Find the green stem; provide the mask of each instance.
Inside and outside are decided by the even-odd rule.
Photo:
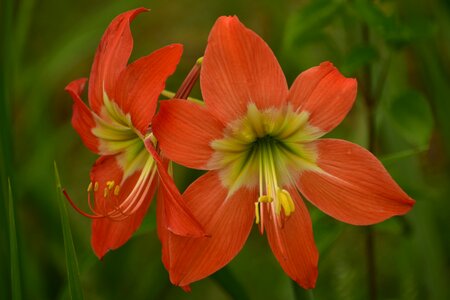
[[[298,285],[298,283],[293,280],[291,280],[291,282],[293,289],[294,295],[294,299],[299,300],[313,300],[315,299],[313,289],[310,289],[306,290],[302,288]]]
[[[169,99],[170,99],[174,98],[176,94],[173,92],[167,90],[163,90],[161,93],[161,95]],[[192,97],[188,97],[187,100],[203,105],[204,105],[204,102],[202,100]]]
[[[238,299],[245,300],[250,299],[246,292],[244,288],[229,269],[228,267],[225,267],[220,270],[212,275],[211,274],[211,278],[215,280],[231,297],[233,299]]]

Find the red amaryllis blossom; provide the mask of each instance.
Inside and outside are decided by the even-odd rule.
[[[209,275],[228,263],[244,245],[254,221],[258,224],[262,234],[265,229],[271,249],[286,273],[300,285],[306,288],[314,288],[317,276],[318,253],[314,242],[311,221],[303,197],[331,216],[343,222],[358,225],[374,224],[395,215],[402,215],[410,210],[414,202],[393,180],[376,157],[360,146],[339,139],[318,139],[338,125],[352,107],[356,96],[357,84],[355,79],[345,78],[329,61],[300,74],[289,90],[282,70],[270,48],[259,36],[242,25],[236,17],[220,17],[211,31],[204,57],[200,80],[205,106],[179,100],[164,101],[152,126],[163,153],[172,160],[188,167],[209,170],[189,187],[183,195],[189,208],[211,237],[195,239],[171,236],[172,257],[170,263],[171,280],[174,284],[185,286]]]
[[[152,200],[155,191],[159,185],[159,201],[165,210],[158,209],[158,228],[185,236],[203,236],[203,230],[183,204],[182,198],[167,172],[167,161],[162,162],[154,148],[157,142],[149,128],[156,109],[158,98],[165,85],[166,80],[175,70],[182,53],[182,46],[176,43],[160,49],[127,65],[133,46],[133,42],[130,30],[130,23],[135,16],[148,9],[140,8],[121,14],[112,21],[103,36],[96,53],[90,75],[88,95],[90,108],[81,100],[80,95],[87,79],[79,79],[70,83],[66,88],[74,100],[72,124],[90,150],[101,155],[91,170],[88,190],[89,204],[93,214],[81,213],[92,218],[92,247],[99,258],[103,257],[108,250],[118,248],[126,242],[140,225]],[[91,205],[91,193],[95,202]],[[168,248],[163,245],[163,251],[167,252]]]

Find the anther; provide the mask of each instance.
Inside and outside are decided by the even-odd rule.
[[[277,197],[279,201],[280,205],[283,209],[286,216],[288,216],[295,211],[295,206],[293,201],[291,197],[289,192],[283,189],[278,189],[277,192]]]
[[[107,183],[106,184],[109,190],[112,190],[113,186],[114,188],[115,182],[113,181],[107,181]]]
[[[87,189],[87,192],[90,192],[92,189],[92,182],[90,182]]]
[[[119,195],[120,190],[120,186],[118,185],[116,185],[114,191],[114,195],[117,196]]]
[[[103,194],[105,198],[108,196],[109,192],[108,188],[104,188],[104,193]]]
[[[95,182],[94,186],[94,190],[95,192],[98,191],[99,187],[99,183],[97,182]]]
[[[258,224],[259,224],[260,220],[259,202],[255,202],[255,223]]]

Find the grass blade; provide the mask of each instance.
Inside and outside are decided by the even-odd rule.
[[[57,189],[57,198],[60,211],[65,251],[67,272],[70,296],[72,300],[84,299],[83,295],[78,264],[75,248],[73,242],[70,226],[66,203],[62,196],[62,188],[61,184],[58,170],[56,162],[54,162],[54,167]]]
[[[16,227],[15,222],[15,218],[13,198],[11,183],[8,178],[8,182],[9,204],[8,202],[9,210],[9,229],[10,251],[10,255],[11,263],[10,261],[11,269],[11,291],[13,300],[17,300],[21,299],[21,287],[20,272],[19,257],[18,248]]]

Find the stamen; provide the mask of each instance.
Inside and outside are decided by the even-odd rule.
[[[104,188],[104,192],[103,195],[105,199],[107,197],[109,192],[108,188]]]
[[[95,192],[98,191],[99,187],[99,183],[97,182],[95,182],[94,186],[94,190]]]
[[[105,216],[94,214],[96,215],[89,214],[81,210],[72,200],[64,188],[62,191],[64,195],[69,202],[72,207],[79,213],[84,216],[93,219],[97,219],[104,218]]]
[[[277,192],[277,196],[279,200],[280,205],[283,207],[284,212],[287,217],[292,213],[295,211],[295,206],[293,201],[291,197],[289,192],[283,189],[278,189]]]
[[[255,202],[255,223],[258,224],[260,223],[260,213],[259,202]]]
[[[117,196],[119,195],[120,190],[120,186],[118,185],[117,184],[114,190],[114,195]]]
[[[114,188],[115,182],[113,181],[107,181],[107,183],[106,184],[109,190],[112,190],[113,186]]]
[[[90,182],[87,189],[87,192],[90,192],[92,189],[92,182]]]

